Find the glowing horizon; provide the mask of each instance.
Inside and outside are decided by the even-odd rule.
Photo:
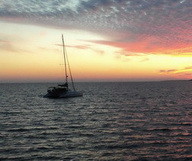
[[[147,81],[181,79],[192,79],[192,34],[191,24],[192,22],[190,18],[192,13],[190,9],[192,2],[188,0],[175,1],[169,0],[167,2],[143,0],[137,1],[125,0],[116,2],[112,0],[102,1],[88,0],[84,1],[76,0],[63,2],[57,1],[36,1],[36,4],[25,0],[17,1],[10,0],[8,1],[3,0],[0,4],[0,24],[1,28],[0,33],[0,82],[22,82],[33,81],[38,82],[59,81],[63,81],[63,59],[61,43],[61,34],[64,34],[67,51],[73,75],[76,81]]]

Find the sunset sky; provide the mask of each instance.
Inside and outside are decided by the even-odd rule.
[[[192,79],[192,0],[0,0],[0,82],[43,82],[62,81],[64,78],[62,47],[61,35],[64,35],[68,55],[73,75],[76,81],[148,81],[182,79]]]

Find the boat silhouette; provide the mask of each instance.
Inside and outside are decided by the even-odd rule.
[[[62,36],[62,41],[63,51],[64,65],[65,81],[61,84],[56,85],[58,86],[53,87],[49,87],[47,91],[47,94],[43,97],[50,98],[64,98],[75,97],[79,97],[83,96],[83,93],[81,92],[76,91],[72,75],[68,58],[65,46],[63,34]],[[72,86],[71,90],[69,87],[69,82],[68,78],[70,77],[71,82]],[[68,75],[69,72],[69,76]]]

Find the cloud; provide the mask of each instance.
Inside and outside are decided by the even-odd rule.
[[[21,52],[19,51],[21,50],[17,50],[19,49],[13,45],[14,44],[9,41],[4,40],[0,40],[0,49],[6,51],[17,53]]]
[[[185,74],[187,73],[190,74],[188,73],[192,74],[192,66],[190,66],[180,69],[173,69],[163,70],[159,70],[159,73],[161,73],[164,74],[162,73],[167,74]]]
[[[98,54],[102,55],[106,52],[104,51],[99,49],[95,49],[93,46],[89,45],[66,45],[67,48],[74,48],[80,50],[86,50],[84,49],[88,50],[86,49],[91,50]],[[61,44],[54,44],[58,46],[64,46]]]
[[[12,41],[8,40],[6,40],[10,38],[6,38],[0,39],[0,50],[3,51],[14,53],[33,53],[33,52],[29,50],[23,49],[16,44],[14,39],[16,38],[12,37],[13,40]],[[0,35],[0,36],[4,37],[4,35]],[[20,42],[25,43],[21,40],[18,41],[22,41]]]
[[[31,23],[53,27],[60,27],[64,28],[86,30],[105,35],[109,39],[104,42],[95,42],[98,43],[118,47],[129,53],[130,52],[161,54],[180,54],[192,52],[192,9],[191,11],[192,4],[192,0],[115,0],[64,0],[66,1],[58,0],[49,0],[45,1],[33,0],[30,1],[26,0],[2,0],[0,3],[0,20],[27,23]]]
[[[68,49],[68,47],[70,48],[83,49],[81,50],[85,49],[89,49],[90,47],[90,45],[65,45]],[[61,44],[54,44],[57,46],[64,46]]]
[[[167,70],[161,70],[158,72],[163,73],[169,74],[170,73],[174,73],[178,71],[177,69],[171,69]]]
[[[192,68],[192,66],[188,66],[190,67],[185,67],[185,69],[187,69],[191,70]]]

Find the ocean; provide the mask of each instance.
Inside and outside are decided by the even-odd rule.
[[[107,83],[76,83],[76,86],[79,91],[83,91],[84,97],[61,99],[54,99],[42,98],[46,92],[48,87],[56,84],[43,84],[33,83],[19,84],[0,84],[0,160],[17,160],[21,161],[28,160],[56,160],[77,161],[82,160],[105,161],[103,160],[116,161],[165,161],[171,160],[184,161],[192,160],[192,81],[164,81],[162,82],[131,82],[125,83],[121,82]]]

